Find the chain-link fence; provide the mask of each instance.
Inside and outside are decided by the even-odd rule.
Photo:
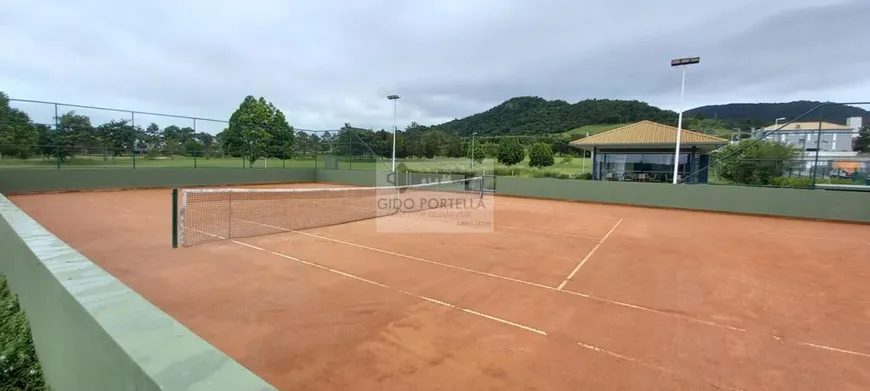
[[[870,102],[852,102],[840,104],[821,104],[794,118],[777,118],[774,125],[753,130],[746,139],[732,140],[730,144],[716,151],[713,155],[708,168],[711,175],[710,183],[738,185],[807,188],[822,186],[850,188],[858,189],[867,186],[867,178],[870,171],[870,149],[867,144],[870,140],[870,130],[862,117],[833,118],[833,114],[826,115],[826,108],[833,112],[832,105],[841,108],[847,106],[870,109]]]
[[[174,168],[201,168],[224,167],[272,169],[301,167],[346,170],[392,170],[394,162],[397,170],[426,173],[459,173],[473,175],[506,175],[571,179],[591,179],[592,164],[589,153],[570,146],[569,142],[585,135],[570,134],[489,136],[486,128],[465,137],[435,128],[413,127],[397,132],[358,128],[347,124],[335,130],[317,130],[265,127],[261,124],[237,124],[234,132],[228,132],[230,121],[203,118],[36,101],[5,99],[0,117],[0,168]],[[733,185],[811,187],[821,184],[863,185],[870,170],[870,146],[870,129],[857,118],[825,117],[825,108],[834,104],[824,104],[791,119],[777,118],[774,125],[746,132],[712,154],[707,167],[709,183]],[[499,158],[499,146],[508,137],[517,140],[522,149],[522,159],[506,165]],[[543,163],[531,161],[530,152],[535,144],[545,144],[552,153],[552,159]],[[688,183],[705,167],[695,167],[683,182]],[[870,104],[860,102],[849,105],[870,109]]]

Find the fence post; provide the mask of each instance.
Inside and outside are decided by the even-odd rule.
[[[58,104],[56,103],[54,104],[55,120],[55,141],[54,139],[55,147],[55,151],[56,165],[57,169],[60,169],[60,139],[61,135],[60,132],[59,121]]]
[[[135,112],[131,111],[131,126],[134,132],[134,135],[132,144],[132,163],[134,170],[136,167],[136,161],[137,139],[135,135]]]
[[[819,109],[820,113],[820,117],[819,121],[817,139],[815,155],[813,167],[811,188],[816,188],[816,176],[818,173],[818,169],[819,153],[821,141],[822,131],[822,124],[824,112],[824,106]]]
[[[194,134],[198,133],[197,132],[196,118],[193,118],[193,126]],[[197,153],[195,152],[193,153],[194,157],[194,167],[196,170],[197,166]]]
[[[172,248],[178,248],[178,189],[173,187],[172,192],[172,215],[171,219],[172,223]]]

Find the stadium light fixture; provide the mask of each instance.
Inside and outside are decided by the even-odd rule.
[[[396,121],[397,105],[397,101],[401,98],[396,94],[387,96],[387,99],[393,101],[394,105],[393,120],[393,126],[392,149],[392,172],[395,173],[396,171],[396,136],[397,130]]]
[[[681,67],[681,80],[680,103],[680,109],[678,117],[678,121],[674,161],[673,176],[673,184],[678,184],[679,180],[679,162],[681,142],[682,123],[685,86],[685,76],[686,74],[685,67],[689,65],[698,64],[700,61],[700,57],[689,57],[671,60],[671,67]]]

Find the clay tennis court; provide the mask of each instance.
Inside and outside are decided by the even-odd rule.
[[[52,232],[224,352],[281,390],[798,390],[867,390],[870,380],[870,226],[526,199],[496,196],[492,233],[458,234],[382,233],[377,229],[378,219],[262,236],[217,241],[172,250],[170,190],[164,189],[11,196],[12,201]],[[295,184],[284,187],[320,187],[337,185]]]

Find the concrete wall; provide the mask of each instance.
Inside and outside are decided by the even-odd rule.
[[[679,185],[648,183],[617,182],[500,176],[497,180],[496,194],[605,203],[751,214],[870,223],[870,192],[855,192],[711,185]],[[365,186],[376,184],[376,175],[369,171],[331,170],[317,170],[317,181]],[[420,183],[415,179],[410,183]]]
[[[270,385],[206,342],[46,230],[0,194],[0,272],[7,276],[11,290],[17,295],[29,319],[35,346],[47,383],[56,391],[131,390],[192,390],[216,391],[274,390]]]
[[[545,179],[509,177],[499,177],[496,194],[621,204],[754,214],[870,223],[870,193],[780,188],[767,188],[713,185],[674,185],[668,184]]]
[[[315,182],[315,170],[310,168],[259,169],[252,168],[111,168],[107,169],[26,169],[22,170],[0,169],[0,193],[8,195],[18,193],[133,188],[193,186],[211,186],[237,184],[306,182]]]

